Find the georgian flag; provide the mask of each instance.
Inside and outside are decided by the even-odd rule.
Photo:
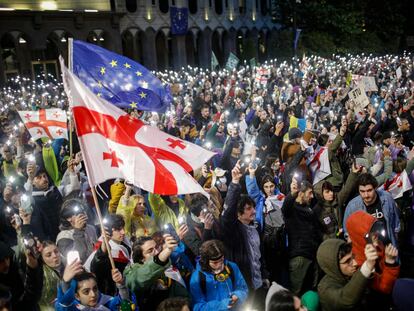
[[[61,138],[68,139],[67,128],[67,116],[65,111],[58,109],[52,108],[54,109],[40,109],[37,111],[18,111],[20,117],[23,123],[29,132],[33,140],[45,137],[52,139],[56,139]]]
[[[317,184],[320,181],[331,175],[331,169],[329,159],[328,148],[326,147],[321,147],[317,149],[316,148],[315,153],[314,153],[308,158],[307,163],[308,166],[312,173],[313,179],[313,185]]]
[[[111,249],[111,256],[114,260],[116,262],[123,263],[125,264],[132,263],[131,256],[129,253],[128,248],[121,244],[119,244],[110,239],[108,239],[108,242]],[[94,250],[89,256],[83,265],[86,271],[91,272],[91,265],[92,261],[96,254],[96,253],[101,246],[103,242],[103,238],[101,236],[97,242],[96,242],[94,246]],[[129,239],[125,238],[124,237],[124,242],[131,250],[132,246],[130,242]]]
[[[196,145],[167,134],[152,126],[147,125],[94,94],[73,74],[61,63],[65,90],[69,99],[88,176],[91,185],[95,186],[109,179],[123,178],[136,186],[152,193],[164,195],[173,195],[199,192],[204,193],[203,189],[189,173],[199,168],[215,154]]]
[[[388,192],[392,195],[393,199],[397,199],[403,196],[403,194],[407,191],[412,189],[412,186],[407,173],[404,169],[403,172],[397,174],[393,177],[387,180],[379,189],[384,190]]]

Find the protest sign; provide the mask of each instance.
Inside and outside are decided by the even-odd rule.
[[[367,96],[366,95],[364,87],[361,85],[358,86],[358,87],[352,90],[348,93],[349,98],[354,102],[355,106],[355,111],[360,111],[368,105],[369,105],[369,100]]]

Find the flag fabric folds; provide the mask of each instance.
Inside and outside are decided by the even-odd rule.
[[[214,71],[219,64],[218,60],[214,52],[215,51],[212,51],[211,60],[211,70]]]
[[[412,190],[412,185],[408,176],[407,172],[404,170],[403,172],[395,174],[392,178],[388,179],[379,189],[384,190],[388,192],[392,195],[393,199],[396,199],[401,198],[406,191]]]
[[[225,68],[230,71],[236,69],[239,62],[239,58],[234,54],[230,52]]]
[[[299,29],[296,29],[294,41],[294,50],[298,49],[297,48],[298,43],[300,35],[302,30],[298,28]]]
[[[313,179],[313,185],[316,184],[330,175],[331,175],[331,169],[329,159],[328,148],[324,147],[321,147],[316,149],[314,153],[307,159],[307,164],[309,168],[312,173]]]
[[[171,29],[171,34],[174,35],[184,35],[187,33],[188,25],[188,8],[183,8],[173,7],[174,6],[170,7]]]
[[[196,182],[189,172],[199,168],[215,154],[194,144],[182,140],[162,132],[156,127],[147,125],[94,94],[72,73],[62,64],[65,90],[69,98],[79,140],[90,184],[94,186],[112,178],[122,178],[147,191],[157,194],[168,195],[203,192],[203,188]]]
[[[23,123],[29,132],[33,140],[36,140],[44,137],[52,139],[56,139],[61,138],[68,139],[67,126],[67,117],[66,112],[60,109],[54,109],[40,109],[37,111],[18,111],[20,117]]]
[[[161,81],[147,69],[138,63],[126,57],[107,50],[96,45],[87,43],[82,41],[74,40],[72,49],[73,67],[73,71],[78,78],[96,95],[121,108],[135,108],[140,110],[162,112],[167,109],[172,100],[171,93],[168,86],[163,85]]]

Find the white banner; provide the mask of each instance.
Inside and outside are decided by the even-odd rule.
[[[375,78],[370,76],[365,76],[363,77],[362,78],[361,83],[363,86],[365,90],[365,91],[369,92],[370,91],[378,91],[378,88],[375,81]]]
[[[348,93],[349,98],[354,102],[355,106],[355,111],[360,111],[368,105],[369,105],[369,100],[365,92],[364,86],[360,85],[358,87],[352,90]]]

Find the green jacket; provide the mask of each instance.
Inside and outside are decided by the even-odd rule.
[[[48,311],[55,310],[54,306],[55,300],[57,297],[57,290],[60,280],[58,273],[53,269],[49,267],[45,264],[43,264],[43,284],[42,293],[41,297],[39,301],[40,311]]]
[[[165,202],[160,195],[149,193],[148,200],[156,221],[159,228],[163,228],[165,224],[171,223],[177,231],[179,229],[179,225],[177,217],[174,212]],[[179,205],[179,216],[185,217],[188,213],[188,209],[185,204],[183,200],[178,199]]]
[[[337,156],[337,152],[343,141],[343,137],[339,134],[337,134],[336,137],[328,149],[328,154],[331,170],[331,176],[327,177],[326,181],[330,182],[334,187],[338,187],[342,186],[344,177],[342,171],[341,166],[339,160]]]
[[[167,264],[163,266],[156,263],[152,257],[151,259],[144,263],[145,264],[136,263],[126,268],[124,274],[127,288],[134,292],[136,295],[138,300],[138,304],[142,310],[155,310],[158,303],[159,302],[169,297],[183,297],[190,298],[187,289],[175,281],[166,277],[164,273],[166,269],[170,267],[171,263],[170,259]],[[159,288],[161,283],[169,290],[162,290]]]
[[[351,172],[348,176],[347,180],[342,188],[339,192],[335,194],[334,200],[329,202],[324,200],[321,188],[316,193],[317,199],[318,197],[318,202],[314,208],[314,211],[317,216],[319,221],[321,225],[323,236],[323,240],[330,238],[335,238],[337,232],[339,228],[342,228],[342,224],[343,216],[345,210],[344,207],[348,200],[350,195],[354,189],[358,176],[358,174]]]
[[[357,310],[363,298],[365,291],[368,286],[369,279],[363,276],[360,270],[356,271],[351,278],[344,276],[340,271],[338,257],[339,247],[346,242],[338,239],[328,239],[321,244],[317,252],[317,260],[320,267],[326,274],[319,283],[318,290],[322,311]]]
[[[126,268],[124,272],[124,276],[126,281],[126,286],[132,291],[136,292],[148,289],[160,278],[164,277],[164,272],[171,264],[171,262],[163,266],[158,264],[154,262],[154,258],[152,258],[144,263],[145,264],[136,263]]]

